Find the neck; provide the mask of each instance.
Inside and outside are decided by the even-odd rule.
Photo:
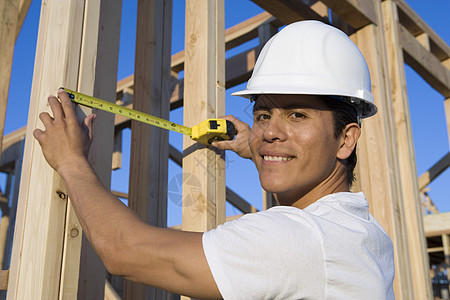
[[[314,203],[321,198],[327,195],[340,192],[350,192],[349,186],[346,179],[346,167],[339,161],[338,161],[332,173],[324,180],[308,192],[303,195],[299,197],[298,196],[294,198],[285,196],[278,194],[275,195],[278,202],[282,205],[288,205],[302,209]]]

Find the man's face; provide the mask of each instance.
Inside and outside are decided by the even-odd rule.
[[[339,140],[334,138],[333,114],[327,108],[319,96],[301,95],[260,95],[257,100],[254,109],[254,122],[251,132],[249,143],[254,162],[258,170],[261,183],[265,190],[277,194],[281,205],[290,205],[302,197],[327,178],[335,168],[337,161],[336,155],[339,148]]]

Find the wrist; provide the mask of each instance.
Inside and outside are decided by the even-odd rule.
[[[85,170],[87,168],[91,168],[90,164],[88,161],[85,157],[78,157],[80,158],[71,159],[59,165],[56,171],[60,174],[60,176],[64,178],[65,177],[76,172],[81,170]]]

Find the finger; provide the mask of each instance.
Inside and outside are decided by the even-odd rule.
[[[48,98],[48,102],[51,108],[55,120],[62,120],[64,117],[64,113],[62,109],[61,104],[55,96],[51,95]]]
[[[218,149],[223,150],[232,150],[234,149],[233,144],[234,141],[213,141],[210,145]]]
[[[50,125],[51,125],[51,124],[54,120],[47,112],[43,112],[39,114],[39,117],[42,122],[46,128]]]
[[[86,132],[91,139],[92,137],[92,130],[93,124],[97,116],[96,114],[91,114],[84,119],[83,124],[83,128]]]
[[[38,140],[39,143],[42,137],[45,133],[45,132],[39,129],[35,129],[33,132],[33,136]]]
[[[219,118],[227,120],[231,122],[232,122],[234,126],[237,131],[240,131],[248,127],[249,129],[249,125],[246,123],[240,120],[232,115],[225,115],[227,116],[223,116]]]
[[[72,103],[69,96],[65,90],[61,88],[61,89],[58,90],[58,96],[61,101],[62,108],[67,119],[77,119],[73,104]]]

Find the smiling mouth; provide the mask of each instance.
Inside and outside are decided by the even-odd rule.
[[[295,158],[293,156],[289,157],[274,156],[264,155],[262,157],[264,161],[289,161],[293,159]]]

